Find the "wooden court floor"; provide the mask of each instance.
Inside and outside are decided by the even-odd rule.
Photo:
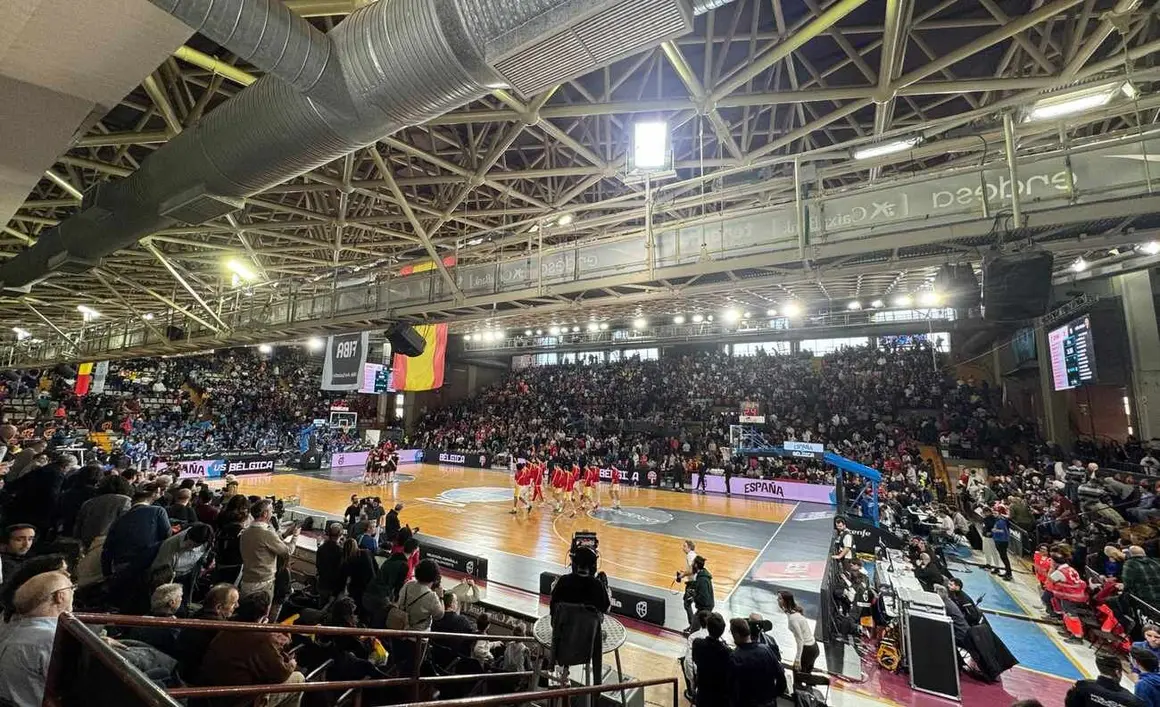
[[[387,508],[400,501],[406,505],[401,519],[425,534],[471,544],[483,555],[489,550],[563,564],[573,531],[584,529],[599,532],[602,569],[612,577],[668,590],[673,581],[675,571],[686,565],[679,538],[664,533],[615,525],[583,514],[555,516],[549,507],[513,516],[510,476],[501,471],[419,464],[403,466],[400,471],[414,480],[373,487],[356,482],[286,473],[265,477],[239,478],[244,494],[297,496],[301,507],[341,515],[353,495],[380,497]],[[788,519],[796,504],[626,486],[622,491],[623,507],[647,507],[780,523]],[[707,559],[717,597],[724,599],[748,570],[759,552],[751,548],[698,540],[697,551]],[[347,468],[334,473],[349,478],[359,471]],[[602,503],[608,503],[606,484],[602,490]]]

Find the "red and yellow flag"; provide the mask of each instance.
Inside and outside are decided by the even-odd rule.
[[[77,396],[84,396],[88,394],[92,379],[93,363],[89,362],[80,364],[77,370],[77,374],[74,386],[74,391]]]
[[[438,389],[443,385],[447,342],[447,324],[415,325],[415,331],[422,336],[426,343],[423,354],[415,357],[408,357],[398,353],[393,356],[392,375],[392,387],[397,391],[418,391]]]
[[[398,276],[404,276],[429,271],[436,269],[436,264],[432,259],[404,265],[399,269]],[[442,262],[445,267],[453,267],[458,263],[455,255],[442,257]]]

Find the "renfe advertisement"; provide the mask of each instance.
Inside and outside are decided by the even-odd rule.
[[[776,479],[753,479],[734,475],[729,481],[729,492],[734,495],[738,495],[772,499],[809,502],[835,505],[835,492],[833,487],[829,485],[813,484]],[[724,476],[708,474],[705,481],[705,490],[710,492],[724,493],[726,489]],[[692,488],[697,489],[700,474],[694,473],[692,477]]]

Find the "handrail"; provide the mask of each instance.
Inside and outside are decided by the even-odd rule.
[[[425,639],[433,637],[430,632],[381,629],[356,629],[336,627],[256,624],[81,613],[61,615],[59,621],[45,699],[48,707],[67,707],[72,702],[61,699],[62,694],[52,689],[60,686],[65,677],[67,654],[76,655],[75,647],[65,648],[70,638],[74,638],[85,652],[92,654],[141,699],[141,704],[157,707],[177,707],[175,698],[261,695],[265,694],[345,691],[409,685],[415,687],[414,698],[418,697],[419,686],[426,684],[444,684],[465,681],[532,677],[537,686],[539,670],[527,671],[420,677],[417,671],[409,677],[388,678],[379,680],[312,682],[289,684],[174,688],[167,691],[150,681],[137,669],[121,657],[90,628],[86,623],[132,626],[177,627],[325,635],[351,635]],[[673,707],[679,702],[679,685],[676,676],[587,686],[537,690],[501,695],[426,702],[405,703],[410,707],[486,707],[601,693],[666,685],[672,686]],[[535,637],[489,636],[500,641],[527,642]],[[436,635],[451,638],[479,638],[476,634],[448,634]]]
[[[337,627],[286,624],[252,623],[229,621],[198,620],[126,615],[79,613],[71,616],[85,624],[95,624],[140,627],[188,628],[234,632],[241,631],[312,635],[330,635],[385,638],[427,638],[479,640],[480,634],[451,633],[411,630]],[[534,636],[517,636],[487,635],[488,640],[499,642],[537,642]]]

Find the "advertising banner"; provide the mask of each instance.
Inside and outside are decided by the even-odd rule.
[[[261,456],[255,455],[234,458],[226,460],[226,466],[225,473],[237,475],[262,474],[272,473],[275,469],[277,460],[273,457]]]
[[[363,383],[362,379],[369,348],[369,332],[335,335],[328,338],[321,384],[321,389],[339,391],[357,391]]]
[[[814,484],[777,479],[767,480],[734,476],[729,479],[729,492],[733,495],[738,495],[781,500],[798,501],[827,504],[835,504],[834,488],[828,485]],[[708,474],[705,483],[705,490],[711,492],[724,493],[726,489],[724,476]],[[698,488],[700,474],[694,473],[692,477],[692,488]]]
[[[626,590],[610,584],[611,613],[631,619],[648,623],[664,627],[666,603],[663,597],[642,594]],[[541,572],[540,577],[540,595],[550,595],[555,582],[559,579],[559,575],[551,572]]]
[[[655,470],[636,470],[629,472],[621,469],[621,483],[626,485],[655,487],[659,485],[661,475]],[[601,482],[611,482],[611,468],[599,468]]]
[[[471,453],[449,452],[439,449],[424,449],[423,454],[423,461],[427,463],[475,468],[491,469],[491,458],[488,454],[476,452]]]
[[[358,451],[356,452],[339,452],[331,455],[330,468],[353,467],[365,467],[370,451]],[[399,457],[399,464],[422,463],[424,450],[418,449],[395,450]]]
[[[488,572],[488,563],[487,558],[467,554],[441,545],[428,536],[422,535],[415,535],[420,542],[420,558],[425,559],[431,559],[439,566],[446,569],[473,577],[480,580],[487,580]]]
[[[201,460],[184,460],[175,462],[180,469],[179,479],[191,478],[206,479],[219,479],[223,477],[226,463],[224,459],[203,459]],[[166,460],[158,460],[153,467],[156,472],[165,472],[169,467],[170,462]]]

